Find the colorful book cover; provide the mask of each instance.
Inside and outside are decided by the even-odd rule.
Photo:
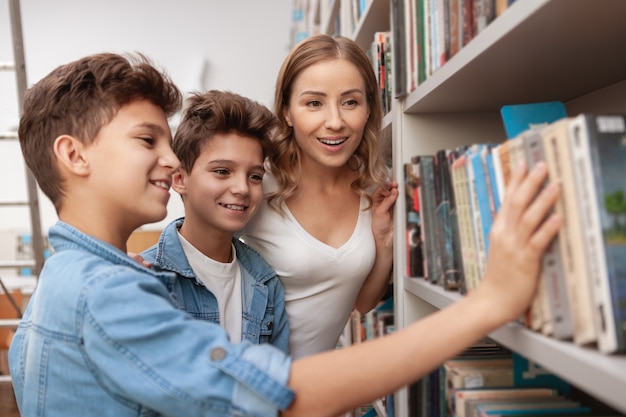
[[[424,256],[426,263],[425,277],[431,282],[436,282],[440,275],[440,266],[436,255],[437,253],[435,221],[436,221],[435,212],[435,204],[434,155],[420,156],[420,175],[421,189],[422,227],[422,231],[424,238]]]
[[[518,353],[513,352],[513,378],[514,386],[520,388],[549,388],[553,389],[561,395],[568,397],[571,391],[570,385],[564,380],[548,370],[536,363],[527,359]]]
[[[456,217],[452,217],[451,182],[450,172],[448,164],[448,150],[439,150],[435,156],[435,196],[436,206],[438,254],[440,260],[441,272],[439,283],[445,290],[458,290],[461,282],[461,276],[460,257],[455,253],[458,246],[454,241],[455,237]]]
[[[602,324],[598,334],[598,347],[602,353],[617,353],[626,351],[626,177],[624,173],[624,166],[626,162],[626,115],[602,115],[582,114],[572,119],[570,126],[570,149],[575,167],[574,171],[576,179],[578,200],[581,210],[581,216],[590,268],[595,303]]]
[[[420,187],[419,168],[419,157],[415,157],[412,162],[405,164],[405,191],[406,213],[406,241],[407,251],[406,255],[407,267],[406,273],[408,277],[424,277],[423,264],[422,244],[421,229],[420,208],[419,204],[418,189]]]
[[[485,150],[491,145],[483,144],[480,148],[469,160],[472,165],[475,188],[477,198],[478,208],[480,214],[485,255],[489,254],[489,234],[493,220],[493,216],[489,186],[488,187],[489,175],[486,169],[483,156]]]
[[[522,104],[506,105],[501,108],[501,115],[504,125],[507,137],[510,139],[514,138],[524,131],[533,128],[542,127],[561,118],[567,117],[566,109],[563,103],[559,101],[553,101],[549,102],[542,102]]]
[[[455,159],[450,168],[452,180],[457,217],[461,262],[463,269],[463,280],[462,285],[459,291],[464,295],[474,289],[475,285],[479,280],[478,273],[476,269],[476,256],[475,252],[471,210],[469,200],[469,192],[467,184],[466,161],[468,161],[464,152]]]
[[[465,154],[467,159],[466,168],[469,204],[472,222],[471,222],[474,242],[476,269],[480,280],[482,278],[486,264],[486,258],[487,254],[485,250],[485,243],[483,238],[481,218],[475,183],[475,175],[471,161],[474,155],[480,154],[481,144],[475,144],[468,149]],[[479,282],[475,282],[474,288],[478,287]]]

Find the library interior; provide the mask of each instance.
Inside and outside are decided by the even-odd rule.
[[[390,180],[398,184],[398,195],[393,206],[393,264],[384,294],[370,311],[352,310],[335,345],[340,350],[391,334],[451,306],[477,290],[487,270],[491,231],[517,168],[544,164],[549,182],[559,183],[560,194],[550,213],[561,217],[560,229],[543,254],[536,293],[526,312],[442,363],[419,380],[349,410],[340,417],[626,416],[626,147],[626,1],[620,0],[245,0],[226,2],[192,0],[182,3],[114,0],[87,4],[78,0],[62,0],[54,5],[42,0],[0,0],[0,71],[0,164],[8,181],[0,195],[0,355],[0,417],[21,417],[9,364],[9,348],[39,282],[39,275],[55,252],[47,232],[57,221],[57,213],[23,160],[18,133],[24,93],[57,66],[96,52],[141,52],[165,69],[186,100],[196,92],[227,90],[252,99],[273,111],[280,66],[299,43],[319,34],[349,38],[368,56],[377,84],[383,125],[377,135]],[[138,254],[159,243],[166,226],[184,215],[183,201],[172,189],[165,219],[136,228],[125,243],[128,254]],[[180,110],[169,119],[173,138],[183,116]]]

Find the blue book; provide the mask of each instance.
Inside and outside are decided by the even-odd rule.
[[[553,416],[564,415],[569,416],[573,414],[586,414],[591,412],[591,408],[583,406],[574,406],[572,407],[550,408],[524,409],[513,409],[489,410],[483,411],[478,415],[481,417],[493,416],[491,417],[502,416]]]
[[[484,251],[487,256],[489,252],[489,234],[493,219],[490,204],[489,194],[486,181],[487,173],[486,173],[481,154],[485,145],[481,145],[481,149],[470,157],[470,162],[472,166],[474,177],[474,184],[476,195],[476,200],[478,204],[478,208],[481,221],[481,228],[480,233],[482,233],[484,244]]]
[[[475,155],[479,155],[483,146],[482,144],[474,144],[466,151],[465,156],[467,161],[465,165],[466,167],[467,184],[469,203],[469,208],[471,219],[471,229],[474,243],[475,253],[474,259],[478,273],[477,276],[482,278],[487,261],[486,262],[487,253],[485,249],[485,244],[482,231],[482,223],[481,214],[479,208],[478,194],[476,190],[475,181],[475,175],[472,162]],[[477,282],[472,285],[475,287],[479,284]]]
[[[552,101],[550,102],[543,102],[509,105],[501,107],[501,115],[507,136],[510,139],[514,138],[524,131],[529,129],[543,126],[568,116],[564,104],[559,101]]]
[[[571,391],[569,383],[559,377],[555,374],[549,371],[538,364],[529,360],[522,356],[514,352],[513,355],[513,386],[521,388],[530,388],[547,387],[556,390],[560,395],[569,396]]]
[[[493,160],[492,150],[496,148],[497,144],[489,144],[481,151],[482,159],[486,176],[487,190],[488,190],[490,206],[493,218],[500,207],[500,199],[496,182],[496,177]]]

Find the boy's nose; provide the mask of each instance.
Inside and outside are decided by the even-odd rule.
[[[248,179],[247,175],[240,175],[235,178],[232,188],[232,192],[235,194],[243,195],[247,195],[249,191],[249,188]]]
[[[164,150],[162,157],[161,155],[160,162],[161,164],[166,167],[171,168],[172,172],[176,170],[180,167],[180,162],[179,160],[171,148]]]

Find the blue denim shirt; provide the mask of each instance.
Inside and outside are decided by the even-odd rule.
[[[49,237],[55,253],[44,265],[38,284],[10,347],[9,362],[16,396],[22,417],[49,416],[113,417],[140,416],[276,416],[292,402],[295,393],[287,386],[291,363],[289,356],[269,344],[255,345],[245,341],[239,344],[230,344],[225,329],[213,323],[194,319],[177,307],[162,280],[173,279],[170,273],[155,272],[144,267],[116,248],[84,234],[66,223],[60,222],[50,229]]]
[[[289,328],[287,316],[285,311],[284,290],[278,276],[256,251],[237,239],[233,239],[242,275],[242,340],[247,340],[253,343],[269,343],[288,353]],[[141,254],[146,261],[152,262],[154,270],[176,273],[175,279],[168,278],[165,282],[176,304],[196,318],[220,324],[217,299],[195,274],[186,257],[178,236],[178,232],[185,218],[180,218],[170,223],[163,231],[157,244],[148,249]]]

